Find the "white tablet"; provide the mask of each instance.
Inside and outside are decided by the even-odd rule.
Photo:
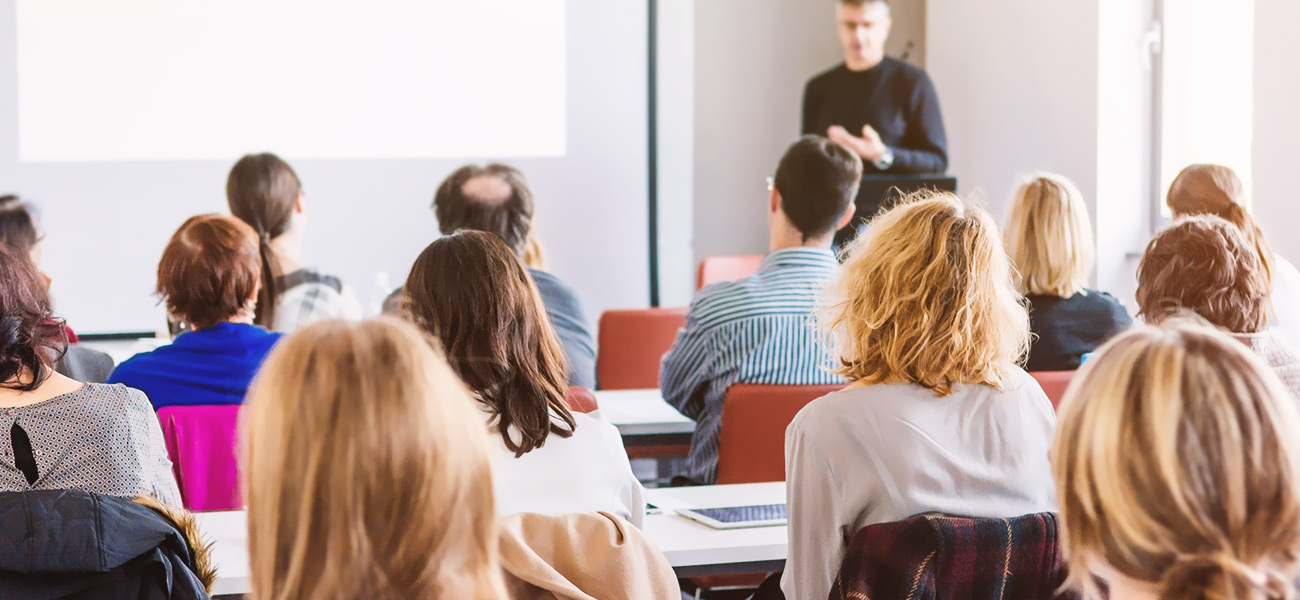
[[[715,529],[732,529],[787,525],[786,504],[780,504],[756,505],[733,507],[684,509],[676,511],[681,515],[701,523]]]

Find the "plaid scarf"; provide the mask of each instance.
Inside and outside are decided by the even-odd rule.
[[[1074,600],[1079,595],[1059,590],[1066,577],[1066,565],[1059,546],[1057,517],[1049,512],[1006,519],[977,519],[922,515],[904,521],[867,526],[854,536],[829,600],[980,600],[1043,599]]]

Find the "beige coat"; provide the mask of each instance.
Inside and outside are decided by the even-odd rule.
[[[552,516],[528,513],[502,517],[500,539],[500,556],[512,600],[675,600],[680,598],[680,591],[675,574],[663,554],[636,528],[616,516],[602,512]]]

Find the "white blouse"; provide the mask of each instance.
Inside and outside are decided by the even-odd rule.
[[[1293,348],[1300,348],[1300,271],[1290,262],[1280,255],[1276,254],[1273,264],[1273,290],[1270,298],[1271,304],[1269,315],[1270,329]]]
[[[1018,367],[1010,369],[1006,391],[982,385],[959,386],[946,398],[914,384],[882,384],[848,388],[815,400],[799,412],[787,430],[786,447],[789,530],[789,554],[781,585],[787,598],[826,599],[838,573],[849,542],[861,528],[874,524],[898,521],[920,514],[933,513],[971,517],[1001,518],[1056,510],[1049,456],[1056,420],[1053,408],[1036,381]]]
[[[633,472],[618,430],[596,411],[591,413],[573,413],[576,425],[573,435],[567,439],[550,433],[543,446],[516,458],[497,432],[494,416],[485,412],[495,446],[494,467],[494,483],[498,514],[503,515],[526,512],[556,515],[579,512],[605,511],[623,518],[640,527],[644,518],[645,504],[643,489]]]

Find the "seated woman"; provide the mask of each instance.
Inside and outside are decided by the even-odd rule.
[[[1179,323],[1163,328],[1139,327],[1109,342],[1085,365],[1062,405],[1060,423],[1052,455],[1063,530],[1073,586],[1101,599],[1097,578],[1109,587],[1109,598],[1136,600],[1199,598],[1237,599],[1294,598],[1300,543],[1300,417],[1285,388],[1257,357],[1222,333],[1200,325]]]
[[[262,268],[256,235],[247,225],[235,218],[218,215],[203,215],[190,218],[175,233],[165,249],[158,268],[157,292],[172,318],[188,329],[169,345],[128,358],[113,371],[108,383],[120,383],[144,391],[157,409],[174,405],[217,405],[242,403],[249,384],[279,336],[251,323]]]
[[[1176,222],[1194,215],[1210,215],[1222,218],[1238,227],[1259,254],[1262,266],[1270,281],[1270,301],[1266,306],[1268,313],[1268,327],[1293,348],[1300,349],[1300,271],[1288,260],[1272,251],[1263,231],[1246,209],[1244,186],[1234,171],[1226,166],[1198,164],[1185,168],[1175,179],[1168,192],[1166,202]]]
[[[1032,377],[1016,365],[1028,346],[1029,320],[1016,292],[996,225],[986,212],[950,193],[921,192],[874,220],[868,232],[851,245],[840,275],[830,287],[823,321],[841,365],[837,371],[851,382],[846,389],[815,400],[800,411],[786,431],[786,461],[789,525],[789,554],[781,586],[787,598],[826,598],[835,580],[851,537],[864,526],[901,520],[926,512],[995,519],[1054,510],[1048,452],[1055,423],[1052,405]]]
[[[232,214],[253,228],[257,236],[262,263],[261,287],[256,306],[256,323],[276,332],[289,332],[316,321],[332,318],[361,319],[362,310],[354,292],[338,278],[305,265],[302,260],[302,247],[306,229],[305,198],[300,181],[291,167],[273,153],[243,156],[231,169],[227,183],[227,199]]]
[[[1072,183],[1059,175],[1041,174],[1030,179],[1017,190],[1006,225],[1005,240],[1009,257],[1016,270],[1017,286],[1028,302],[1032,340],[1026,366],[1028,372],[1077,370],[1083,356],[1132,324],[1132,320],[1122,304],[1109,294],[1085,288],[1094,260],[1093,234],[1082,195]]]
[[[122,496],[148,495],[172,506],[181,507],[181,500],[158,421],[144,393],[121,386],[81,383],[54,372],[53,365],[68,343],[63,324],[53,318],[45,285],[30,258],[0,244],[0,347],[0,431],[6,439],[0,446],[0,491],[76,489],[94,493]]]
[[[1255,247],[1237,227],[1222,219],[1211,216],[1186,217],[1157,235],[1149,243],[1139,265],[1137,299],[1141,317],[1149,323],[1158,324],[1168,318],[1188,311],[1193,312],[1251,348],[1280,378],[1293,397],[1300,401],[1300,357],[1267,326],[1270,286],[1267,272]]]
[[[428,246],[416,260],[405,286],[407,312],[415,323],[442,343],[450,364],[477,399],[485,421],[495,433],[497,507],[501,514],[528,512],[552,514],[606,510],[639,526],[644,514],[643,490],[632,472],[619,432],[597,414],[572,413],[566,403],[566,368],[563,351],[547,316],[535,284],[517,255],[499,237],[485,232],[464,231],[440,238]]]
[[[455,598],[493,600],[507,597],[499,565],[489,440],[475,406],[456,377],[415,328],[397,320],[382,319],[357,323],[335,320],[314,324],[289,337],[271,356],[249,395],[244,432],[243,476],[248,508],[252,596],[258,598]]]

